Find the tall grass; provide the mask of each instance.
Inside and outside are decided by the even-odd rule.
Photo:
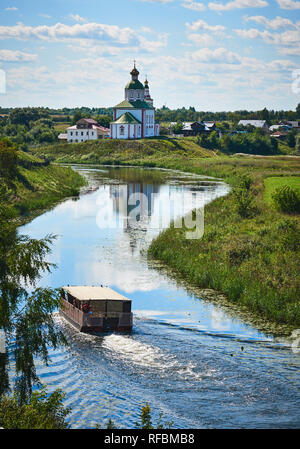
[[[198,240],[186,240],[186,228],[176,229],[172,226],[157,237],[152,243],[149,249],[149,257],[159,259],[167,264],[190,282],[202,288],[211,288],[222,292],[234,303],[243,305],[271,321],[296,325],[300,326],[300,306],[299,302],[300,282],[297,274],[300,268],[299,261],[299,229],[296,219],[293,223],[298,231],[290,233],[288,227],[284,230],[281,217],[258,211],[255,217],[249,218],[243,218],[237,213],[234,194],[232,192],[228,197],[217,199],[205,208],[205,230],[203,238]],[[296,240],[294,245],[287,245],[285,240],[288,235]]]

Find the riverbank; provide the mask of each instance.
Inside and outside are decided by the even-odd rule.
[[[239,201],[234,192],[225,197],[217,199],[205,208],[205,231],[202,240],[185,240],[185,229],[174,229],[172,226],[153,241],[149,249],[149,257],[157,259],[167,264],[181,277],[200,288],[209,288],[222,292],[232,303],[246,307],[252,312],[272,322],[289,324],[296,327],[300,325],[299,284],[299,216],[290,216],[276,211],[269,202],[265,201],[265,191],[264,182],[268,177],[299,176],[300,170],[300,158],[279,156],[221,156],[214,152],[195,148],[192,139],[180,139],[185,141],[186,148],[171,147],[164,152],[161,146],[157,153],[151,148],[139,147],[140,142],[126,142],[111,151],[108,140],[101,143],[109,145],[102,153],[97,141],[98,151],[94,154],[89,153],[93,144],[80,144],[62,146],[39,149],[38,153],[51,158],[58,162],[68,162],[137,165],[175,169],[224,179],[235,188],[239,184],[241,177],[250,176],[252,184],[247,191],[251,212],[248,216],[241,216],[237,202]]]
[[[18,156],[16,176],[12,177],[1,177],[1,183],[5,191],[4,197],[6,206],[11,206],[13,211],[13,215],[17,221],[23,223],[42,213],[42,212],[56,204],[64,198],[78,195],[81,187],[85,185],[85,179],[79,174],[68,167],[61,167],[51,164],[44,160],[23,152],[19,151]]]
[[[270,201],[266,202],[264,181],[270,176],[298,179],[294,175],[299,174],[299,162],[278,164],[277,159],[258,161],[230,159],[222,166],[211,161],[199,170],[203,174],[208,174],[226,178],[234,187],[230,194],[225,197],[217,199],[205,207],[205,227],[203,239],[197,240],[186,240],[186,229],[176,229],[172,226],[157,237],[152,243],[148,252],[149,257],[157,259],[165,263],[186,280],[200,288],[210,288],[223,293],[232,303],[245,307],[255,314],[272,322],[287,324],[298,328],[300,324],[300,306],[299,302],[300,292],[299,272],[300,268],[299,247],[300,240],[299,215],[288,215],[276,211]],[[248,190],[240,188],[239,184],[245,175],[249,175],[252,183]],[[249,201],[249,214],[241,214],[241,190],[245,198],[244,205]]]
[[[120,165],[125,163],[149,166],[159,166],[162,164],[167,163],[168,159],[173,159],[174,163],[181,164],[183,159],[216,157],[216,152],[203,148],[197,142],[197,138],[171,138],[161,137],[136,140],[113,140],[109,139],[70,144],[66,143],[31,149],[31,152],[36,155],[46,157],[50,160],[59,163],[100,164]]]

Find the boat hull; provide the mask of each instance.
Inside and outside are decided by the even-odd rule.
[[[118,332],[132,332],[132,313],[122,313],[117,316],[95,316],[85,313],[63,299],[61,301],[61,305],[59,310],[59,314],[77,329],[81,332],[88,333],[97,333],[117,331]]]

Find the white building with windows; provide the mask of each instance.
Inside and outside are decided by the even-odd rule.
[[[113,121],[110,125],[110,137],[113,139],[137,139],[158,136],[159,134],[159,125],[155,123],[155,109],[153,106],[153,101],[150,95],[148,80],[146,79],[144,86],[138,79],[139,72],[136,68],[134,63],[134,68],[130,73],[132,77],[131,81],[125,86],[125,100],[113,107]]]
[[[82,118],[74,125],[67,128],[67,141],[71,143],[78,142],[84,142],[88,140],[96,140],[100,138],[106,138],[110,137],[110,129],[100,126],[95,120],[88,118]]]

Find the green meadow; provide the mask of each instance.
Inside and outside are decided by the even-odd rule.
[[[264,180],[264,188],[265,186],[264,194],[264,198],[266,202],[268,205],[272,205],[272,195],[276,190],[276,189],[280,188],[284,186],[288,186],[292,188],[297,190],[300,194],[300,177],[298,176],[293,176],[285,177],[287,176],[284,176],[280,177],[269,177]]]

